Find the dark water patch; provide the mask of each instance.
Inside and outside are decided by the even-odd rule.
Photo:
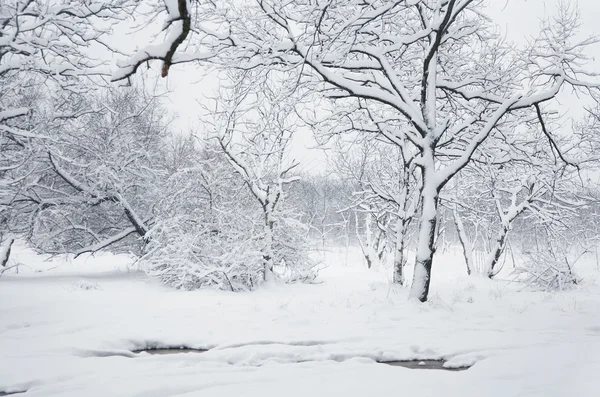
[[[149,348],[134,350],[131,352],[136,354],[143,353],[147,353],[153,355],[168,355],[172,354],[193,353],[203,353],[208,351],[208,349],[198,349],[183,347],[169,347],[165,348]]]
[[[444,367],[446,360],[398,360],[394,361],[380,361],[379,363],[393,366],[397,366],[412,369],[430,369],[435,370],[458,371],[462,371],[467,369],[471,367]]]
[[[171,355],[192,353],[199,354],[207,352],[212,349],[200,348],[192,348],[185,346],[150,346],[129,351],[116,353],[117,352],[105,352],[102,355],[97,353],[94,355],[109,357],[107,356],[120,355],[130,357],[140,357],[140,353],[146,353],[150,355]],[[429,360],[400,360],[378,361],[378,363],[387,365],[407,368],[412,369],[439,370],[452,371],[454,372],[468,370],[472,365],[456,367],[449,367],[445,366],[447,361],[442,359],[431,359]],[[353,358],[345,355],[342,357],[330,357],[329,359],[340,362]],[[296,361],[296,363],[302,363],[316,361],[308,359]],[[214,350],[236,348],[232,346],[218,347]],[[305,343],[303,344],[296,344],[302,346],[313,346]],[[279,343],[259,343],[262,344],[281,344]],[[240,345],[240,347],[248,345]],[[0,393],[0,397],[4,394]]]

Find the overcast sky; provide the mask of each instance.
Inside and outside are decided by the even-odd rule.
[[[184,132],[198,128],[198,120],[201,114],[197,101],[202,100],[202,95],[211,95],[217,85],[213,78],[202,78],[196,66],[173,67],[167,78],[158,84],[170,90],[169,101],[172,110],[176,112],[178,117],[174,127]],[[509,40],[522,43],[528,40],[538,32],[541,19],[547,16],[553,15],[560,0],[489,0],[486,14],[494,20]],[[306,170],[319,172],[325,168],[325,156],[322,151],[307,148],[315,145],[308,131],[299,133],[293,148],[293,156],[301,161],[305,166]],[[600,0],[580,0],[571,2],[578,5],[581,12],[581,35],[600,35]],[[589,56],[594,58],[594,68],[600,72],[600,44],[590,50]],[[567,110],[570,104],[575,103],[569,97],[565,97],[560,100]],[[153,68],[158,69],[159,65],[155,64]],[[136,42],[141,41],[136,37]]]

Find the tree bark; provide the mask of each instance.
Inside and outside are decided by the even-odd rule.
[[[491,250],[486,259],[486,266],[485,268],[487,276],[491,279],[498,273],[495,270],[496,266],[504,250],[506,239],[509,229],[507,226],[503,226],[500,231],[493,249]]]
[[[433,258],[435,251],[435,244],[438,209],[438,187],[435,183],[435,171],[432,169],[425,169],[423,173],[423,188],[421,193],[422,205],[422,212],[420,220],[418,245],[413,280],[409,297],[418,299],[422,302],[427,301],[429,291]]]
[[[399,217],[396,223],[396,237],[395,248],[394,263],[393,282],[404,286],[404,274],[403,270],[406,263],[406,258],[404,254],[404,250],[406,233],[406,220]]]
[[[472,252],[473,250],[471,243],[467,235],[463,224],[459,214],[457,210],[453,210],[453,215],[460,243],[462,247],[467,269],[467,274],[471,275],[474,268]]]
[[[373,262],[372,255],[371,255],[374,251],[373,246],[374,242],[373,241],[371,229],[370,224],[371,217],[369,213],[366,213],[365,216],[366,244],[365,242],[365,256],[369,270],[372,266]]]
[[[373,259],[373,255],[374,250],[372,248],[372,235],[370,227],[370,221],[371,215],[367,212],[365,215],[365,240],[364,244],[360,235],[359,220],[358,214],[355,218],[356,229],[355,229],[356,235],[364,257],[367,263],[368,270],[372,268],[374,257]]]
[[[273,229],[274,223],[270,216],[269,212],[265,212],[265,244],[263,254],[263,277],[264,281],[270,281],[273,277]]]
[[[7,264],[10,257],[12,245],[14,243],[15,239],[12,237],[8,237],[0,246],[0,267],[6,267]]]

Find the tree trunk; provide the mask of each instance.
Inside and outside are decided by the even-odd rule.
[[[374,244],[373,243],[374,248],[374,252],[376,255],[377,260],[379,264],[382,263],[386,248],[386,237],[383,232],[382,230],[377,230],[377,232]]]
[[[372,246],[372,235],[370,227],[370,221],[371,215],[367,212],[365,215],[365,241],[364,243],[360,235],[359,220],[358,214],[355,218],[356,228],[356,235],[364,257],[367,263],[368,269],[372,268],[374,258]]]
[[[273,278],[273,229],[274,223],[271,218],[269,213],[265,213],[265,245],[263,249],[263,277],[264,281],[271,281]]]
[[[462,247],[467,269],[467,274],[471,275],[474,268],[473,259],[472,252],[473,254],[473,249],[459,214],[457,210],[453,210],[453,215],[460,243]]]
[[[493,248],[488,255],[486,259],[485,265],[485,269],[486,273],[489,278],[493,278],[497,273],[495,270],[497,264],[504,250],[506,239],[509,229],[507,226],[503,226],[500,231]]]
[[[0,267],[6,267],[7,264],[10,257],[12,245],[14,243],[15,239],[12,237],[8,237],[0,246]]]
[[[396,224],[396,229],[395,231],[396,235],[395,248],[394,263],[393,282],[404,286],[404,274],[403,270],[406,262],[406,258],[404,252],[406,228],[405,224],[406,220],[398,217]]]
[[[369,213],[366,213],[365,216],[366,243],[365,244],[365,256],[369,270],[372,267],[373,261],[372,257],[373,247],[372,248],[373,242],[372,233],[371,229],[370,224],[371,217]]]
[[[418,245],[413,280],[409,297],[418,299],[422,302],[427,301],[429,291],[433,258],[435,250],[435,244],[438,204],[438,187],[435,183],[435,171],[432,169],[425,169],[423,179],[423,188],[421,193],[422,205],[422,213],[420,219]]]

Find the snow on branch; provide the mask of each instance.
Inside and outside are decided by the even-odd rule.
[[[80,249],[75,252],[75,258],[85,253],[93,253],[102,250],[134,233],[139,233],[136,227],[130,227],[116,234],[93,245],[88,246]]]
[[[110,201],[118,203],[121,205],[125,214],[131,223],[135,228],[137,233],[142,237],[147,233],[148,229],[144,221],[140,218],[124,196],[121,194],[101,194],[85,184],[79,181],[70,174],[63,168],[58,165],[50,152],[48,152],[49,159],[54,169],[61,178],[77,191],[90,195],[91,197],[95,199],[97,204],[106,201]]]
[[[190,5],[189,0],[164,0],[164,5],[168,16],[163,30],[168,32],[165,40],[162,44],[145,46],[129,59],[118,64],[119,69],[112,74],[112,81],[117,81],[125,79],[136,73],[139,66],[151,60],[163,60],[163,65],[161,71],[161,76],[166,78],[172,64],[177,63],[178,59],[176,52],[186,39],[190,33],[191,29],[191,16],[189,11]]]

